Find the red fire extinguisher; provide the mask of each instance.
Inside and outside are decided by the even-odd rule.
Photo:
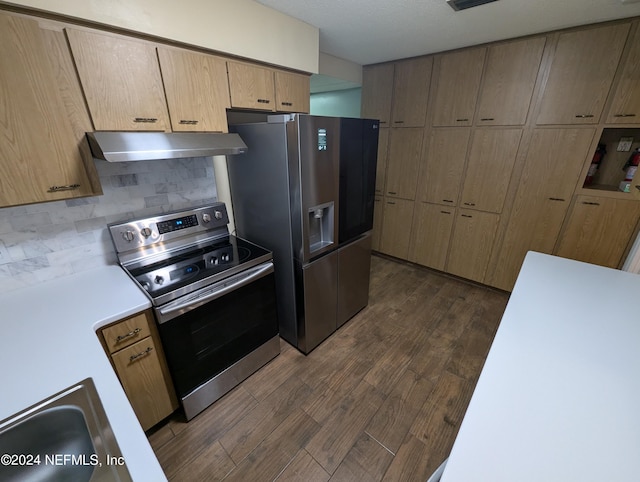
[[[640,146],[632,153],[629,159],[625,165],[623,169],[626,169],[625,177],[625,181],[631,181],[636,173],[638,166],[640,163]]]
[[[606,144],[599,144],[595,152],[584,183],[585,186],[592,184],[594,178],[599,166],[603,159],[606,153]]]

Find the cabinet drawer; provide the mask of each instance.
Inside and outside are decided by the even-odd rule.
[[[145,312],[137,315],[103,329],[102,334],[109,352],[111,354],[145,338],[151,334],[149,326],[149,320]]]
[[[127,347],[112,355],[112,360],[121,383],[134,410],[144,430],[146,430],[173,412],[175,406],[168,391],[161,364],[160,355],[154,343],[153,339],[149,336]]]

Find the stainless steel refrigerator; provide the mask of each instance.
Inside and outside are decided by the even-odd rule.
[[[378,121],[315,116],[303,114],[270,115],[267,122],[230,126],[230,131],[239,133],[248,148],[248,152],[228,160],[229,177],[237,234],[264,246],[273,252],[275,268],[277,302],[281,336],[304,353],[308,353],[368,303],[369,276],[378,130]]]

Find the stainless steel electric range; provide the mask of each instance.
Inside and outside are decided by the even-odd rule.
[[[151,300],[168,365],[188,421],[280,353],[275,294],[274,269],[271,252],[246,240],[231,235],[228,231],[228,215],[224,202],[109,225],[109,230],[121,266]]]

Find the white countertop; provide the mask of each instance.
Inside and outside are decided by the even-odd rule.
[[[531,252],[527,256],[503,317],[457,437],[441,482],[539,482],[598,481],[635,482],[640,480],[640,315],[635,311],[640,293],[640,275]]]
[[[130,405],[95,332],[100,327],[150,308],[150,302],[118,266],[109,266],[81,273],[73,276],[12,292],[0,296],[0,421],[86,378],[93,379],[129,471],[134,481],[156,481],[167,480]]]

